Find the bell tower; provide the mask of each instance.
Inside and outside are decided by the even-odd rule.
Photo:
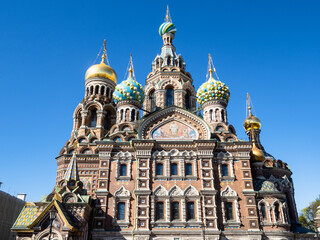
[[[146,80],[145,93],[146,96],[143,104],[145,112],[144,114],[150,113],[158,109],[163,109],[172,106],[177,106],[192,111],[196,110],[196,92],[193,85],[193,80],[190,73],[186,72],[186,65],[181,55],[176,53],[176,49],[173,44],[173,40],[176,32],[176,28],[170,17],[169,9],[167,7],[166,19],[159,29],[159,33],[163,40],[163,44],[160,55],[157,55],[152,64],[152,70],[148,75]]]

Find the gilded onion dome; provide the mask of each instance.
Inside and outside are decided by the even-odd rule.
[[[251,111],[251,107],[249,105],[248,110],[249,108],[249,114],[247,118],[245,120],[243,124],[244,127],[246,131],[248,131],[252,129],[260,129],[261,127],[261,122],[257,117],[253,115]]]
[[[169,9],[167,6],[166,22],[162,23],[159,28],[159,32],[160,36],[162,36],[166,33],[168,33],[175,34],[176,32],[176,28],[170,19],[169,13]]]
[[[141,103],[141,105],[144,99],[144,94],[143,87],[138,82],[133,79],[132,74],[133,70],[131,66],[129,70],[129,75],[127,79],[116,86],[113,95],[114,100],[116,104],[120,101],[125,100],[135,100]]]
[[[215,100],[224,100],[227,104],[230,98],[230,92],[228,86],[224,83],[220,81],[218,81],[214,79],[212,73],[213,71],[210,66],[209,73],[210,73],[210,77],[207,82],[201,85],[197,92],[197,99],[199,104],[201,105],[208,101]]]
[[[115,83],[117,83],[117,75],[113,68],[112,68],[105,63],[106,53],[106,45],[104,40],[104,48],[102,57],[102,61],[98,64],[92,65],[86,72],[85,76],[85,80],[88,80],[89,78],[98,77],[109,79]]]

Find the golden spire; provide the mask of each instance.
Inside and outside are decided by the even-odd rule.
[[[208,59],[209,70],[210,78],[213,78],[213,73],[212,75],[213,71],[213,70],[211,66],[212,59],[211,58],[211,54],[209,54],[209,61]]]
[[[169,22],[170,20],[169,6],[167,5],[166,17],[166,21]]]
[[[73,145],[74,147],[73,155],[76,155],[78,148],[78,142],[76,139]]]
[[[132,58],[132,54],[130,54],[130,64],[129,73],[129,77],[132,77],[133,71],[133,65]]]
[[[252,114],[250,103],[250,96],[247,92],[247,103],[249,114],[249,115],[245,121],[247,128],[246,130],[251,130],[251,134],[252,146],[251,154],[255,161],[264,161],[265,158],[264,155],[263,151],[256,146],[256,143],[254,133],[254,129],[256,129],[258,125],[259,126],[258,129],[260,128],[260,120],[254,116]]]
[[[103,54],[102,55],[102,59],[101,63],[105,63],[106,53],[106,39],[104,39],[103,46],[104,44]]]

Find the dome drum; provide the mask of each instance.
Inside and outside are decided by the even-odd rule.
[[[211,100],[209,101],[208,101],[202,104],[202,108],[204,109],[208,107],[214,106],[215,105],[219,105],[225,108],[227,107],[227,102],[223,100]]]

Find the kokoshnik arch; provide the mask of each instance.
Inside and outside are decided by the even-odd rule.
[[[238,140],[234,127],[228,121],[227,106],[230,99],[230,91],[226,84],[214,78],[212,61],[209,55],[209,77],[196,92],[192,77],[186,69],[186,63],[173,45],[176,29],[167,11],[166,20],[158,29],[163,41],[162,52],[155,57],[144,88],[135,80],[131,57],[128,79],[118,84],[116,72],[105,63],[106,55],[105,46],[101,62],[90,67],[85,74],[85,96],[76,108],[73,115],[74,122],[71,137],[63,147],[56,159],[58,167],[55,187],[51,194],[42,198],[40,202],[27,203],[11,230],[18,232],[18,239],[48,239],[50,226],[52,229],[51,239],[113,239],[165,240],[232,239],[310,239],[314,236],[299,225],[294,195],[292,173],[287,164],[266,152],[260,141],[261,122],[248,108],[249,114],[243,123],[249,141]],[[49,215],[53,209],[57,212],[55,220],[50,220]]]

